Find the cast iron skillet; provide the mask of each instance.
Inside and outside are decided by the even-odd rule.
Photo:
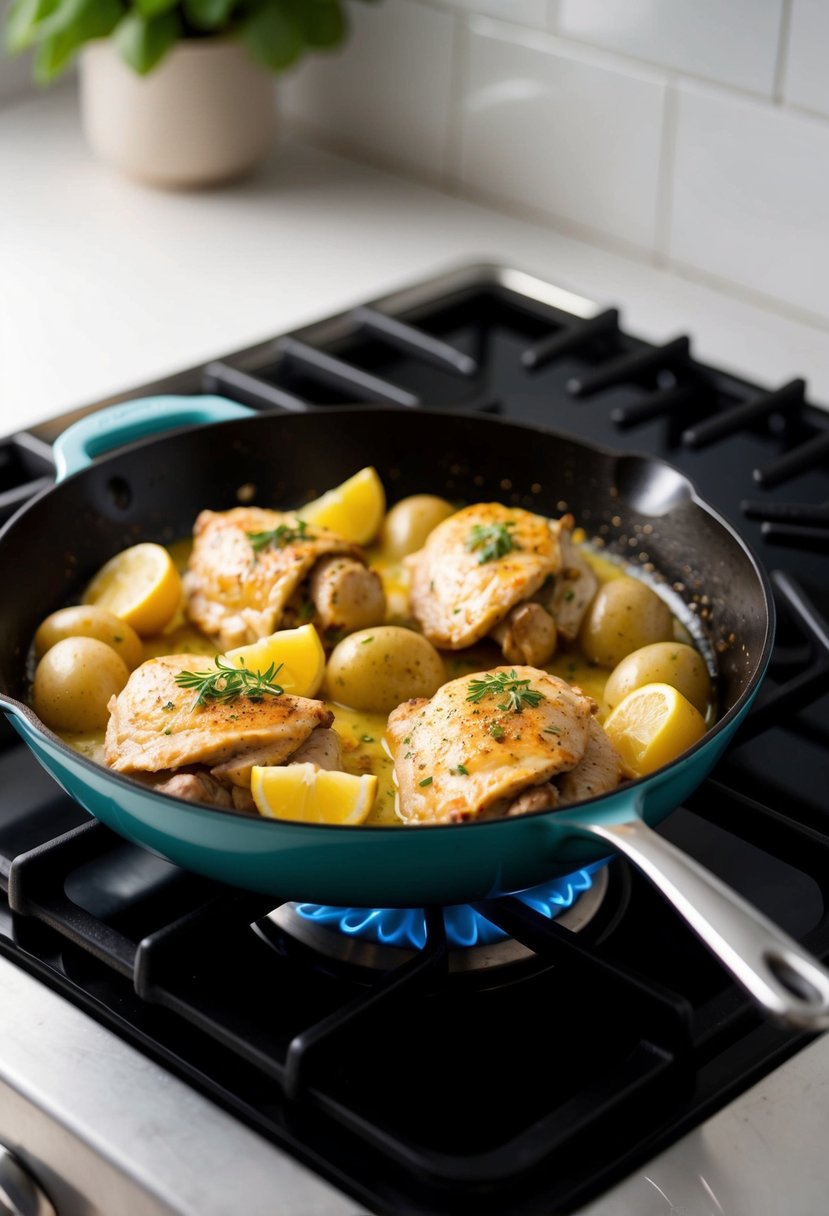
[[[814,1029],[829,1026],[829,973],[721,883],[647,827],[670,813],[706,776],[751,704],[771,654],[774,609],[766,577],[743,541],[696,493],[683,474],[653,457],[613,453],[555,433],[484,418],[369,408],[334,408],[303,415],[256,414],[221,398],[153,398],[104,410],[70,428],[56,445],[59,484],[30,502],[0,533],[3,653],[0,659],[0,705],[46,769],[80,804],[121,835],[181,865],[222,881],[292,900],[340,905],[406,907],[467,902],[522,890],[620,851],[645,872],[759,1003],[780,1020]],[[75,600],[91,574],[114,553],[140,540],[167,542],[188,534],[200,509],[236,506],[245,487],[263,507],[299,505],[369,463],[377,468],[391,500],[424,490],[464,501],[497,499],[557,516],[566,506],[591,536],[600,536],[611,553],[645,553],[664,579],[660,589],[678,610],[706,595],[705,644],[719,654],[720,720],[693,749],[652,775],[575,807],[483,823],[402,827],[342,827],[282,822],[189,804],[154,792],[82,758],[46,729],[25,702],[25,662],[35,627],[50,611]],[[113,446],[175,428],[175,433],[137,442],[91,464]]]

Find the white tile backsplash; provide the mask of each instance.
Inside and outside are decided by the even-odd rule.
[[[581,228],[603,233],[635,245],[650,248],[655,240],[659,162],[665,85],[656,75],[619,72],[613,66],[587,58],[549,36],[518,36],[514,28],[481,19],[472,23],[465,52],[466,73],[461,101],[461,133],[460,180],[467,189],[543,212]]]
[[[548,25],[549,0],[440,0],[445,6],[474,14],[485,15],[543,29]]]
[[[829,124],[805,115],[796,115],[758,103],[686,85],[679,97],[672,219],[668,253],[677,261],[829,319]]]
[[[335,143],[442,181],[450,188],[508,209],[519,209],[606,244],[609,240],[680,274],[700,272],[732,294],[764,299],[768,307],[829,325],[829,164],[829,0],[495,0],[386,0],[376,5],[351,2],[354,37],[341,56],[313,59],[281,87],[290,111]]]
[[[350,42],[344,53],[310,58],[280,86],[285,109],[296,118],[322,130],[328,136],[396,163],[437,175],[445,166],[448,144],[456,19],[451,13],[407,0],[383,0],[382,4],[351,3],[348,12],[352,28]]]
[[[681,71],[706,77],[740,88],[771,95],[774,87],[779,38],[784,0],[562,0],[558,29],[564,34]]]
[[[786,100],[796,105],[803,106],[829,115],[829,2],[825,0],[793,0],[784,94]]]

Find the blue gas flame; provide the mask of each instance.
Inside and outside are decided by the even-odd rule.
[[[295,904],[296,911],[305,918],[345,934],[378,944],[420,950],[426,943],[425,915],[423,909],[341,908],[309,903]],[[552,919],[571,906],[580,895],[592,886],[592,875],[607,862],[599,862],[565,877],[558,878],[521,893],[517,897],[534,910]],[[491,944],[505,939],[508,935],[469,905],[455,905],[443,909],[449,947],[460,948]]]

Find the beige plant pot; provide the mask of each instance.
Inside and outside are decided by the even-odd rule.
[[[261,159],[272,139],[274,128],[274,77],[254,63],[240,45],[229,40],[204,40],[179,43],[154,70],[142,78],[123,62],[110,41],[97,41],[84,48],[80,68],[82,120],[88,143],[99,158],[131,176],[167,187],[195,187],[218,183],[244,174]]]

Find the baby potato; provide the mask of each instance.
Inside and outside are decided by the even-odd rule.
[[[34,636],[35,653],[39,659],[59,641],[72,637],[85,637],[94,638],[109,645],[123,660],[129,670],[136,668],[143,660],[143,649],[141,641],[134,629],[107,610],[91,605],[82,605],[61,609],[53,613],[43,621]]]
[[[711,680],[703,658],[692,646],[672,641],[654,643],[633,651],[620,662],[610,675],[605,686],[604,697],[609,709],[614,709],[628,693],[647,684],[658,683],[668,684],[681,693],[704,716],[712,698]]]
[[[605,667],[614,668],[630,653],[652,643],[671,640],[673,636],[673,619],[669,608],[651,588],[637,579],[630,577],[618,577],[603,584],[594,598],[583,621],[580,636],[581,647],[588,659]]]
[[[57,641],[44,655],[36,669],[33,688],[33,708],[42,721],[56,732],[89,732],[106,727],[109,717],[107,705],[111,697],[121,692],[129,677],[129,672],[123,659],[106,643],[91,637],[72,637]]]
[[[340,642],[333,650],[328,661],[325,684],[326,695],[332,700],[358,710],[389,713],[401,703],[413,697],[431,697],[446,678],[443,662],[438,652],[422,635],[399,626],[380,626],[353,633]]]
[[[427,494],[421,494],[404,498],[394,505],[386,515],[381,534],[382,549],[389,558],[399,560],[423,547],[428,536],[437,525],[456,511],[455,507],[445,499]]]

